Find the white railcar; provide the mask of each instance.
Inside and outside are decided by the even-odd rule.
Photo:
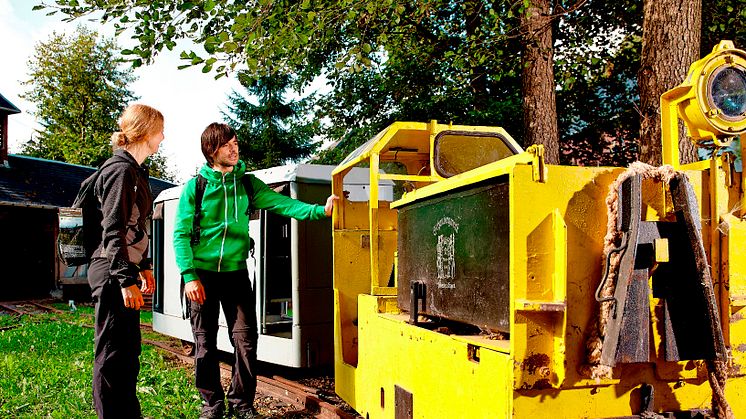
[[[255,244],[253,255],[247,259],[247,267],[256,292],[256,309],[259,331],[258,360],[290,367],[301,368],[331,365],[333,358],[332,244],[330,220],[314,221],[298,221],[261,210],[252,212],[249,229]],[[182,186],[163,191],[155,200],[155,214],[153,224],[153,256],[157,287],[153,300],[153,329],[157,332],[180,339],[185,342],[194,342],[189,321],[182,316],[181,277],[175,261],[173,246],[174,218]],[[251,172],[278,192],[305,202],[323,204],[330,193],[331,172],[335,166],[299,164],[282,166]],[[349,192],[348,199],[355,201],[368,201],[369,170],[357,168],[345,178],[345,190]],[[232,352],[224,317],[221,309],[218,337],[218,348],[223,351]],[[392,197],[394,187],[391,183],[380,186],[384,196]]]

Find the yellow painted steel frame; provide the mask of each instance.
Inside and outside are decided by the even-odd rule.
[[[434,171],[432,150],[436,136],[441,132],[450,131],[498,134],[507,141],[512,149],[521,150],[520,146],[502,128],[443,124],[431,123],[397,122],[382,131],[356,151],[332,173],[333,193],[344,197],[343,178],[353,166],[368,164],[370,168],[369,202],[352,202],[344,199],[335,209],[333,216],[334,264],[335,280],[340,286],[335,288],[336,296],[335,304],[341,320],[338,324],[341,343],[335,350],[339,352],[339,358],[349,365],[356,366],[358,354],[357,299],[358,294],[396,295],[396,289],[387,287],[393,266],[396,247],[396,211],[388,207],[389,203],[378,199],[378,186],[380,180],[394,180],[409,181],[417,185],[436,183],[444,179]],[[379,173],[380,162],[401,162],[412,174],[396,175]],[[420,175],[422,164],[431,175]]]
[[[355,164],[371,162],[371,200],[367,203],[342,203],[334,214],[335,375],[337,393],[366,418],[395,418],[397,386],[412,395],[412,415],[416,418],[468,418],[607,417],[639,414],[641,384],[654,385],[656,412],[709,408],[712,396],[701,361],[664,362],[657,318],[661,318],[661,303],[651,296],[651,363],[617,365],[611,379],[591,380],[581,375],[586,341],[599,309],[593,295],[603,273],[603,243],[607,218],[605,201],[611,184],[624,169],[544,166],[539,148],[445,179],[431,178],[432,183],[405,195],[401,200],[382,206],[374,192],[379,179],[377,168],[389,141],[405,146],[408,136],[421,147],[446,125],[396,123],[378,137],[377,144],[333,173],[333,190],[340,195],[343,175]],[[497,176],[509,183],[510,257],[510,339],[492,340],[483,336],[447,335],[409,324],[396,305],[395,289],[384,286],[395,260],[397,207]],[[724,332],[733,357],[726,395],[737,417],[746,415],[746,323],[743,318],[746,301],[746,263],[740,253],[746,244],[746,223],[729,211],[741,200],[741,176],[733,172],[724,157],[686,171],[699,202],[705,245],[710,254],[715,289],[720,301]],[[670,219],[670,198],[662,185],[647,182],[642,189],[646,220]],[[363,223],[364,206],[368,209],[368,224]]]

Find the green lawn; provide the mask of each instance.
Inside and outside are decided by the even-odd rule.
[[[48,314],[26,315],[19,317],[0,314],[0,329],[8,329],[0,331],[0,418],[96,418],[92,405],[91,386],[94,330],[83,325],[93,325],[92,307],[79,307],[78,311],[62,314]],[[172,360],[161,350],[144,345],[140,359],[141,363],[138,385],[138,392],[144,417],[160,418],[193,417],[199,413],[200,399],[193,385],[192,370]],[[143,318],[149,321],[152,313],[143,313]],[[69,309],[61,305],[56,308]]]

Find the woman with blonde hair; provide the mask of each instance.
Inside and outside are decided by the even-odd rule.
[[[164,118],[158,110],[142,104],[133,104],[124,109],[119,121],[120,131],[112,135],[113,156],[102,165],[94,187],[95,194],[101,204],[103,230],[101,243],[92,255],[88,272],[88,278],[95,306],[95,354],[93,376],[93,399],[98,418],[141,418],[141,413],[136,391],[141,345],[139,308],[144,304],[141,292],[150,293],[155,289],[151,261],[148,257],[148,221],[152,211],[153,198],[150,189],[147,168],[142,165],[146,158],[156,153],[163,138]]]

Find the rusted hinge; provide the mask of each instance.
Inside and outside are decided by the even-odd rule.
[[[532,167],[532,179],[536,182],[545,183],[547,176],[547,169],[545,165],[544,154],[545,150],[543,145],[535,144],[528,147],[527,152],[533,154]]]

